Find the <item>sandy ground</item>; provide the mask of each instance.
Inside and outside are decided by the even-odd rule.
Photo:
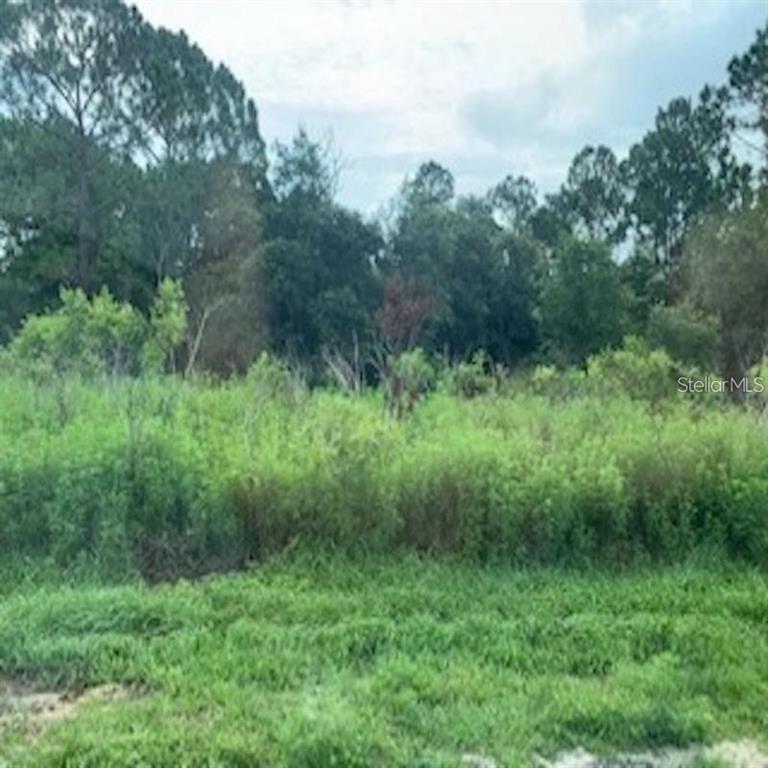
[[[131,697],[131,692],[126,688],[116,685],[102,685],[78,691],[40,691],[14,681],[0,679],[0,732],[9,728],[24,727],[33,730],[38,730],[52,723],[74,716],[79,708],[88,703],[103,703]]]
[[[553,762],[539,758],[538,762],[541,768],[696,768],[701,765],[714,765],[732,768],[768,768],[768,752],[762,750],[755,742],[748,740],[725,741],[709,747],[694,747],[683,749],[669,748],[647,753],[642,752],[621,754],[611,758],[595,756],[584,750],[579,749],[559,755]]]

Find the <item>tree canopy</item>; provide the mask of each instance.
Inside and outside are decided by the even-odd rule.
[[[184,330],[176,340],[179,369],[197,366],[224,373],[242,371],[266,348],[318,369],[327,358],[423,347],[427,355],[469,360],[481,350],[494,361],[509,364],[546,359],[577,363],[631,332],[679,349],[681,337],[696,339],[697,359],[712,360],[704,348],[717,328],[717,359],[727,368],[743,367],[760,353],[764,310],[765,141],[768,137],[768,26],[758,31],[749,49],[732,57],[722,84],[705,86],[697,98],[675,98],[657,112],[653,126],[620,157],[607,145],[588,145],[576,153],[560,185],[543,196],[518,168],[499,168],[499,182],[480,194],[464,195],[449,168],[429,158],[402,182],[386,220],[357,212],[338,203],[337,188],[343,161],[332,143],[300,128],[293,139],[267,152],[254,102],[233,72],[210,58],[183,34],[154,28],[122,0],[0,0],[0,344],[17,334],[25,318],[55,311],[76,296],[87,302],[107,291],[119,307],[127,303],[150,322],[160,286],[176,280],[187,306]],[[747,163],[744,146],[762,150]]]

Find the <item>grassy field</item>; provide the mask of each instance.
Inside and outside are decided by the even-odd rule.
[[[285,372],[272,365],[241,380],[217,384],[167,378],[94,382],[66,379],[38,384],[25,379],[0,377],[0,566],[8,554],[55,561],[63,571],[96,563],[110,581],[141,574],[151,581],[243,566],[298,544],[309,550],[388,555],[410,551],[457,555],[474,562],[499,562],[518,565],[640,565],[682,562],[700,549],[718,550],[724,558],[759,565],[768,562],[768,431],[763,417],[748,409],[692,401],[674,393],[658,403],[617,394],[589,393],[566,397],[516,390],[469,399],[444,392],[431,393],[406,419],[390,416],[380,392],[370,391],[355,399],[337,391],[294,388]]]
[[[134,584],[116,587],[8,585],[0,609],[0,674],[38,688],[81,688],[106,683],[126,685],[126,698],[82,705],[72,717],[42,728],[22,719],[0,734],[0,763],[15,766],[389,766],[458,766],[466,752],[490,756],[501,766],[531,765],[535,757],[578,745],[600,751],[707,742],[736,737],[766,738],[768,730],[768,578],[754,570],[690,567],[627,575],[541,570],[528,572],[404,558],[357,562],[336,558],[316,561],[298,557],[270,562],[249,572],[151,588]]]
[[[261,766],[297,768],[384,766],[460,766],[465,754],[485,755],[499,766],[527,766],[579,746],[601,753],[768,736],[768,430],[759,410],[670,396],[644,398],[555,376],[543,391],[513,382],[475,398],[438,388],[400,419],[390,413],[380,391],[353,397],[327,389],[309,390],[278,364],[268,362],[236,382],[162,378],[86,380],[0,377],[0,766]]]

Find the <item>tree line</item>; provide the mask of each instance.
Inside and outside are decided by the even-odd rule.
[[[731,60],[722,85],[704,87],[697,98],[676,98],[658,111],[652,128],[620,158],[607,146],[587,146],[574,157],[559,191],[542,196],[527,177],[510,173],[484,195],[457,196],[451,171],[430,159],[405,180],[386,213],[371,220],[337,201],[338,164],[332,147],[299,129],[291,143],[277,143],[270,163],[254,103],[230,69],[214,63],[183,34],[151,27],[135,9],[117,0],[0,0],[0,345],[14,337],[26,318],[61,307],[63,288],[94,296],[103,289],[149,318],[168,278],[182,285],[190,320],[175,356],[221,374],[243,371],[266,348],[315,370],[329,363],[360,364],[417,347],[452,360],[467,359],[482,349],[495,362],[512,365],[541,360],[580,365],[595,351],[619,345],[626,334],[644,335],[678,359],[730,375],[747,370],[768,349],[768,24],[759,30],[748,49]]]

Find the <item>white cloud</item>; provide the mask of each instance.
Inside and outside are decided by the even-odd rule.
[[[410,158],[476,158],[485,169],[495,160],[499,176],[511,171],[537,174],[533,162],[552,178],[575,142],[610,115],[620,128],[621,115],[611,115],[611,101],[622,89],[622,68],[616,64],[631,51],[653,50],[660,39],[718,20],[731,6],[725,1],[659,0],[644,2],[581,0],[570,2],[506,2],[502,0],[260,0],[138,0],[138,8],[152,23],[183,30],[215,60],[223,60],[244,83],[258,105],[266,138],[285,137],[300,120],[316,131],[331,128],[354,168],[374,159],[391,159],[391,167],[370,185],[376,189]],[[351,185],[364,197],[364,178]]]
[[[433,2],[236,2],[141,0],[139,8],[151,21],[175,28],[181,27],[215,59],[224,60],[246,84],[258,104],[313,110],[374,114],[388,122],[391,130],[386,138],[388,151],[453,151],[464,141],[457,116],[458,106],[467,92],[521,88],[543,76],[556,77],[582,65],[591,53],[581,5],[571,3]]]

